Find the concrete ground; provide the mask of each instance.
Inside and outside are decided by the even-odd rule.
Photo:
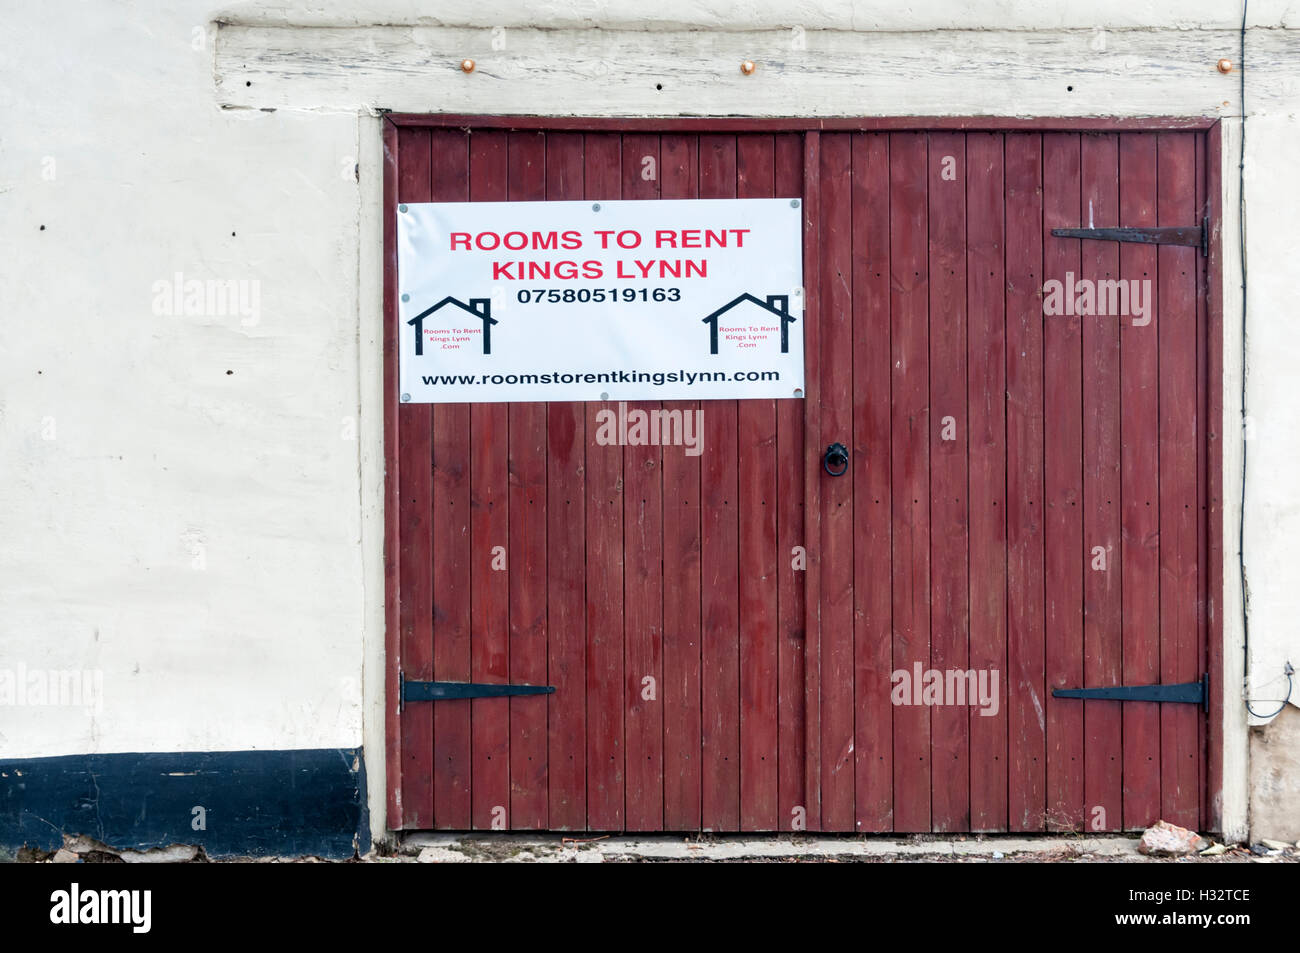
[[[479,862],[591,863],[620,862],[922,862],[942,863],[1063,862],[1113,863],[1120,862],[1169,863],[1300,862],[1298,845],[1211,847],[1209,854],[1170,858],[1148,857],[1138,852],[1138,838],[1120,835],[1019,837],[1009,836],[920,836],[905,838],[801,835],[789,836],[609,836],[604,838],[513,835],[411,834],[393,848],[365,859],[374,862],[474,863]]]
[[[708,863],[712,862],[919,863],[1300,863],[1300,845],[1268,840],[1254,845],[1223,845],[1206,838],[1210,846],[1199,854],[1176,857],[1150,857],[1139,853],[1137,835],[1082,836],[1078,835],[1017,836],[1001,835],[915,835],[910,837],[797,835],[599,836],[548,834],[402,834],[392,843],[380,844],[352,863]],[[147,851],[119,850],[86,837],[67,837],[63,848],[51,854],[24,849],[11,861],[43,863],[281,863],[324,862],[320,858],[284,856],[208,858],[198,846],[178,844]]]

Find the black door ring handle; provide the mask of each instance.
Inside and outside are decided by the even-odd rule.
[[[849,451],[842,443],[836,442],[827,447],[823,461],[823,465],[826,472],[832,476],[841,476],[847,471],[849,463]]]

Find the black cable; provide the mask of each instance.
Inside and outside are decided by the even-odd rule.
[[[1246,706],[1251,715],[1257,718],[1272,718],[1279,714],[1286,706],[1289,703],[1293,687],[1292,673],[1288,664],[1286,674],[1288,682],[1288,690],[1286,696],[1279,706],[1274,712],[1264,715],[1258,713],[1251,707],[1250,700],[1246,698]]]

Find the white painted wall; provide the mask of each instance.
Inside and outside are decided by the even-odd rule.
[[[358,120],[352,115],[219,110],[213,99],[211,6],[205,4],[27,3],[8,5],[0,41],[0,208],[0,413],[0,668],[103,670],[102,709],[0,706],[0,751],[15,756],[122,751],[347,746],[361,743],[360,686],[364,611],[357,439],[344,439],[344,421],[358,413],[358,184],[351,170],[358,152]],[[170,316],[154,313],[154,283],[184,278],[260,282],[258,314]]]
[[[940,0],[908,7],[881,0],[823,5],[793,0],[745,2],[519,0],[251,3],[23,0],[8,4],[0,46],[0,490],[0,668],[99,669],[105,674],[101,709],[0,707],[0,753],[23,756],[112,751],[356,746],[365,740],[376,831],[382,830],[382,435],[379,344],[381,123],[372,110],[640,115],[997,115],[1184,114],[1225,116],[1227,393],[1225,398],[1227,693],[1235,700],[1242,673],[1235,558],[1240,360],[1234,251],[1237,78],[1213,70],[1219,56],[1237,57],[1239,11],[1221,2]],[[1300,429],[1289,399],[1300,347],[1294,311],[1297,199],[1292,160],[1300,151],[1300,3],[1251,3],[1247,197],[1250,204],[1250,461],[1246,549],[1251,589],[1252,679],[1263,697],[1286,658],[1300,664],[1295,632],[1300,564]],[[157,315],[154,284],[184,278],[259,282],[258,314]],[[1230,833],[1244,834],[1249,779],[1244,712],[1229,704],[1225,805]],[[465,55],[480,62],[470,77],[456,67]],[[760,63],[750,79],[736,68],[747,57]],[[493,48],[493,27],[504,27],[505,49]]]

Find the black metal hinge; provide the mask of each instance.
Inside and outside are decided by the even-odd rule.
[[[550,694],[555,692],[555,687],[549,686],[491,683],[480,683],[406,680],[403,673],[399,671],[399,711],[407,701],[435,701],[493,697]]]
[[[1203,257],[1208,255],[1209,226],[1207,217],[1200,226],[1174,227],[1114,227],[1092,228],[1055,228],[1050,231],[1053,236],[1060,237],[1151,244],[1169,244],[1199,247]]]
[[[1062,698],[1099,699],[1127,701],[1144,701],[1199,704],[1207,713],[1209,709],[1209,675],[1205,673],[1199,681],[1186,683],[1164,685],[1118,686],[1071,689],[1053,689],[1052,696]]]

